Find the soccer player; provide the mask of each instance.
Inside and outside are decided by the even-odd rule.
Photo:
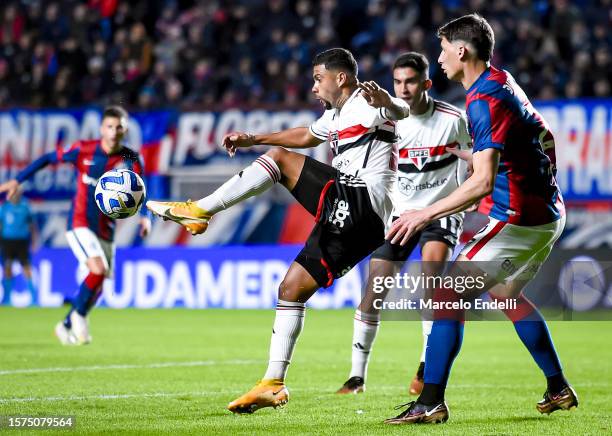
[[[21,183],[29,179],[39,170],[47,165],[62,162],[72,163],[77,171],[77,187],[69,216],[66,236],[71,249],[81,264],[87,267],[88,273],[81,285],[70,310],[63,321],[59,322],[55,328],[55,334],[63,345],[83,345],[91,342],[87,316],[101,294],[104,279],[112,273],[114,254],[114,245],[113,241],[115,222],[100,211],[95,203],[94,194],[98,178],[107,171],[119,168],[127,168],[142,175],[143,169],[142,161],[138,153],[123,145],[123,139],[128,127],[128,114],[122,107],[112,106],[104,109],[100,130],[100,140],[77,141],[66,149],[59,149],[43,155],[20,172],[16,178],[0,185],[0,192],[6,192],[9,199],[13,196]],[[140,234],[143,238],[149,233],[151,224],[149,218],[143,214],[140,221]]]
[[[280,182],[315,218],[316,224],[304,247],[290,267],[279,288],[278,302],[271,340],[269,364],[263,379],[250,391],[229,404],[228,409],[236,413],[251,413],[262,407],[276,407],[288,402],[288,392],[284,382],[295,344],[302,329],[306,302],[320,287],[327,287],[384,242],[385,223],[392,209],[391,193],[398,158],[394,152],[395,132],[394,121],[409,116],[409,107],[403,100],[392,97],[374,82],[359,83],[357,79],[357,64],[351,53],[345,49],[335,48],[316,55],[313,61],[313,92],[326,107],[324,114],[308,128],[302,127],[269,134],[255,135],[238,132],[231,133],[224,138],[224,145],[231,155],[239,148],[260,144],[276,146],[228,181],[210,195],[196,202],[150,202],[146,205],[157,215],[176,221],[194,234],[203,233],[214,214],[250,197],[261,193]],[[313,147],[328,140],[334,155],[332,167],[287,149]]]
[[[392,219],[396,219],[403,210],[424,208],[452,192],[465,177],[467,169],[464,161],[447,151],[447,147],[470,148],[471,142],[464,115],[455,107],[447,103],[433,99],[427,94],[432,85],[428,72],[430,63],[421,53],[409,52],[398,57],[392,68],[395,95],[410,105],[411,116],[396,123],[399,151],[399,160],[397,180],[394,187]],[[391,244],[388,240],[372,254],[369,267],[370,274],[364,297],[355,314],[352,347],[352,365],[349,378],[337,392],[343,394],[364,392],[369,357],[380,323],[380,311],[374,307],[373,299],[384,299],[385,293],[374,293],[373,288],[376,278],[393,275],[398,272],[401,263],[405,262],[417,245],[421,246],[422,261],[431,274],[439,274],[444,262],[449,260],[461,233],[464,214],[459,213],[430,222],[422,231],[413,235],[406,245]],[[411,382],[409,392],[417,396],[422,390],[426,343],[433,322],[429,319],[422,319],[423,348],[417,373]]]
[[[509,73],[489,65],[494,45],[494,34],[488,22],[474,13],[451,21],[437,30],[441,41],[441,53],[438,60],[448,78],[461,83],[467,91],[468,124],[473,140],[473,174],[450,195],[421,210],[404,212],[394,223],[387,237],[391,242],[404,244],[431,221],[462,211],[481,198],[480,211],[489,215],[490,221],[463,249],[451,273],[487,275],[484,289],[496,298],[505,301],[516,299],[516,307],[504,311],[513,322],[516,332],[547,379],[547,390],[536,406],[542,414],[561,409],[567,410],[578,405],[577,396],[565,378],[545,321],[537,310],[520,292],[535,275],[564,228],[565,215],[562,197],[555,178],[554,140],[547,125]],[[459,310],[440,310],[435,312],[433,325],[428,343],[423,392],[399,416],[386,420],[390,424],[445,422],[449,415],[444,394],[453,361],[461,348],[464,314]],[[439,289],[433,299],[441,303],[458,302],[460,295],[451,289]]]
[[[14,261],[18,261],[22,267],[28,290],[31,295],[31,303],[36,304],[36,290],[32,278],[32,272],[30,258],[30,249],[31,239],[35,228],[32,213],[28,202],[23,198],[19,189],[11,199],[0,206],[0,221],[2,244],[2,256],[4,265],[2,284],[4,293],[2,302],[9,305],[11,301],[10,296],[13,289],[13,281],[12,266]]]

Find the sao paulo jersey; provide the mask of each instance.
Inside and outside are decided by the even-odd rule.
[[[384,108],[375,108],[369,105],[357,88],[340,109],[334,108],[325,111],[322,116],[311,125],[309,130],[312,135],[324,141],[328,141],[333,153],[332,166],[344,174],[359,178],[366,184],[374,211],[386,222],[392,211],[392,203],[391,194],[396,175],[397,163],[397,148],[395,144],[395,121],[390,120],[386,117]]]
[[[397,177],[393,198],[394,204],[393,216],[398,216],[406,209],[422,209],[447,196],[465,180],[467,167],[465,162],[447,151],[445,147],[470,148],[471,142],[464,113],[450,104],[432,99],[426,112],[418,115],[413,114],[408,118],[398,121],[396,126],[397,130],[399,153],[399,161]],[[464,214],[456,214],[461,218]]]

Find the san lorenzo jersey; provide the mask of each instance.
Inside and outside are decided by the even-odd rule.
[[[459,186],[465,179],[467,164],[463,161],[447,151],[446,147],[465,149],[470,147],[471,142],[465,117],[459,109],[445,102],[432,100],[426,112],[418,115],[412,114],[410,117],[397,122],[397,129],[399,153],[399,161],[397,177],[393,198],[395,216],[408,209],[422,209],[447,196]]]
[[[59,148],[55,154],[55,162],[69,162],[75,165],[77,172],[77,190],[70,211],[68,223],[68,230],[80,227],[88,227],[99,237],[108,241],[113,241],[115,223],[113,219],[109,218],[99,210],[94,197],[95,189],[98,179],[107,171],[114,169],[125,168],[142,175],[143,171],[143,165],[138,153],[126,147],[111,155],[106,154],[102,148],[99,139],[89,141],[78,141],[66,150]]]
[[[500,150],[500,160],[493,193],[481,201],[480,211],[501,221],[524,226],[535,226],[554,222],[564,214],[563,200],[555,178],[555,158],[554,139],[547,124],[530,102],[523,91],[508,72],[490,66],[467,91],[466,103],[469,126],[474,145],[474,153],[490,148]]]
[[[326,110],[322,116],[310,126],[310,133],[314,136],[329,143],[334,156],[332,166],[347,176],[346,183],[363,183],[367,186],[372,206],[377,213],[385,223],[392,210],[391,193],[396,174],[397,162],[397,149],[395,145],[395,122],[386,118],[383,108],[378,109],[369,105],[357,88],[340,109],[335,109]]]

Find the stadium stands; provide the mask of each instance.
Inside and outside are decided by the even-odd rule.
[[[389,67],[398,53],[408,50],[424,51],[433,61],[439,55],[435,29],[451,17],[477,10],[489,19],[497,36],[495,64],[507,66],[528,94],[539,100],[610,95],[612,77],[610,20],[610,0],[507,1],[449,0],[422,2],[403,0],[320,0],[195,1],[191,0],[90,0],[86,2],[74,0],[21,0],[3,2],[0,6],[0,106],[58,107],[119,102],[136,109],[167,107],[219,108],[250,105],[301,106],[311,104],[310,61],[312,54],[328,47],[340,45],[352,49],[359,59],[361,80],[375,79],[390,88]],[[463,92],[443,78],[433,62],[434,96],[452,101],[462,102]]]

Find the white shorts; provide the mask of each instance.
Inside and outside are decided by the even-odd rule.
[[[550,253],[554,244],[561,234],[565,226],[566,217],[562,216],[559,220],[539,226],[519,226],[503,222],[493,218],[470,240],[462,250],[460,254],[477,263],[480,269],[501,283],[518,280],[523,281],[529,281],[535,276]]]
[[[107,271],[106,277],[112,276],[115,251],[115,247],[114,243],[99,238],[93,231],[86,227],[77,227],[72,230],[67,232],[66,236],[69,246],[81,265],[85,265],[88,259],[96,257],[101,257]]]

